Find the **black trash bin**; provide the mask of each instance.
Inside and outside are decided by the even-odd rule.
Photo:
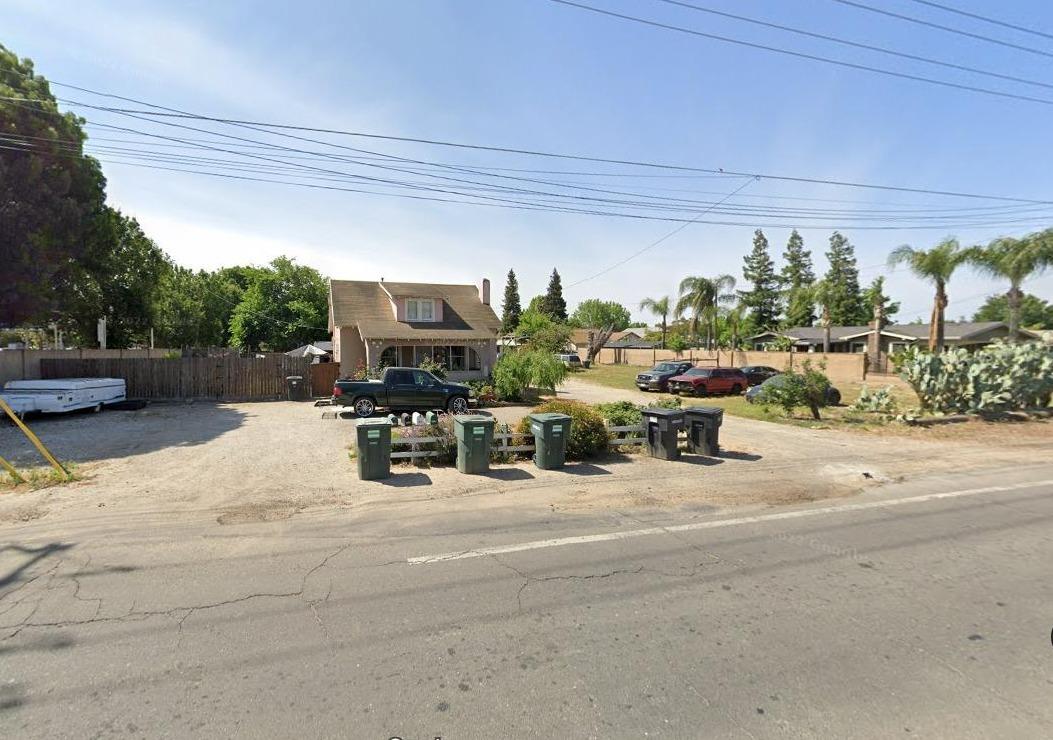
[[[293,401],[303,401],[308,400],[307,386],[303,376],[286,376],[288,400]]]
[[[687,429],[688,445],[688,450],[693,453],[709,456],[718,456],[720,452],[719,441],[719,429],[722,424],[723,409],[718,407],[693,407],[685,410],[685,421]]]
[[[655,408],[647,408],[642,411],[643,422],[647,441],[648,452],[652,457],[669,460],[677,460],[680,456],[678,445],[678,435],[684,424],[684,411],[677,409]]]

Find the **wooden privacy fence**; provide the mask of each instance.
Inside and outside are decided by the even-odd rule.
[[[45,379],[79,377],[111,377],[125,379],[128,398],[156,399],[273,400],[287,397],[286,376],[299,375],[309,382],[311,365],[309,358],[298,358],[277,353],[248,357],[232,356],[188,357],[169,359],[110,358],[106,359],[41,359],[41,377]]]

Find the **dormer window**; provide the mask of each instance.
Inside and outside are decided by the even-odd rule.
[[[411,298],[406,300],[406,320],[410,322],[422,321],[421,322],[435,321],[435,310],[434,299],[421,299]]]

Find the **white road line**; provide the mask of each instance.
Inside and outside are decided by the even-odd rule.
[[[409,558],[408,564],[428,564],[555,547],[611,541],[676,532],[684,532],[815,516],[825,514],[878,509],[908,504],[915,504],[944,499],[1003,492],[1053,485],[1053,479],[1039,481],[928,494],[905,498],[822,507],[727,519],[713,520],[677,525],[550,539]]]

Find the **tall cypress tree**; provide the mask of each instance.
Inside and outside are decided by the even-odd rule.
[[[783,256],[785,262],[780,279],[787,303],[784,321],[786,327],[812,326],[816,319],[813,300],[807,289],[816,280],[810,251],[805,249],[803,239],[795,228],[789,238]]]
[[[552,272],[546,293],[543,300],[542,308],[543,312],[554,320],[562,322],[566,321],[568,317],[566,304],[562,292],[561,279],[558,271],[554,268]]]
[[[512,333],[518,325],[522,311],[517,280],[514,270],[510,269],[507,276],[502,307],[502,333]]]
[[[830,289],[829,308],[831,324],[840,326],[865,325],[870,317],[870,311],[860,288],[858,271],[853,245],[842,235],[836,231],[830,236],[829,249],[826,253],[829,267],[825,277]]]
[[[744,278],[752,286],[750,290],[739,292],[742,303],[748,308],[751,321],[754,327],[759,330],[774,328],[779,312],[779,300],[778,279],[775,272],[774,263],[768,252],[768,242],[762,230],[757,229],[754,234],[752,251],[745,257],[743,272]]]

